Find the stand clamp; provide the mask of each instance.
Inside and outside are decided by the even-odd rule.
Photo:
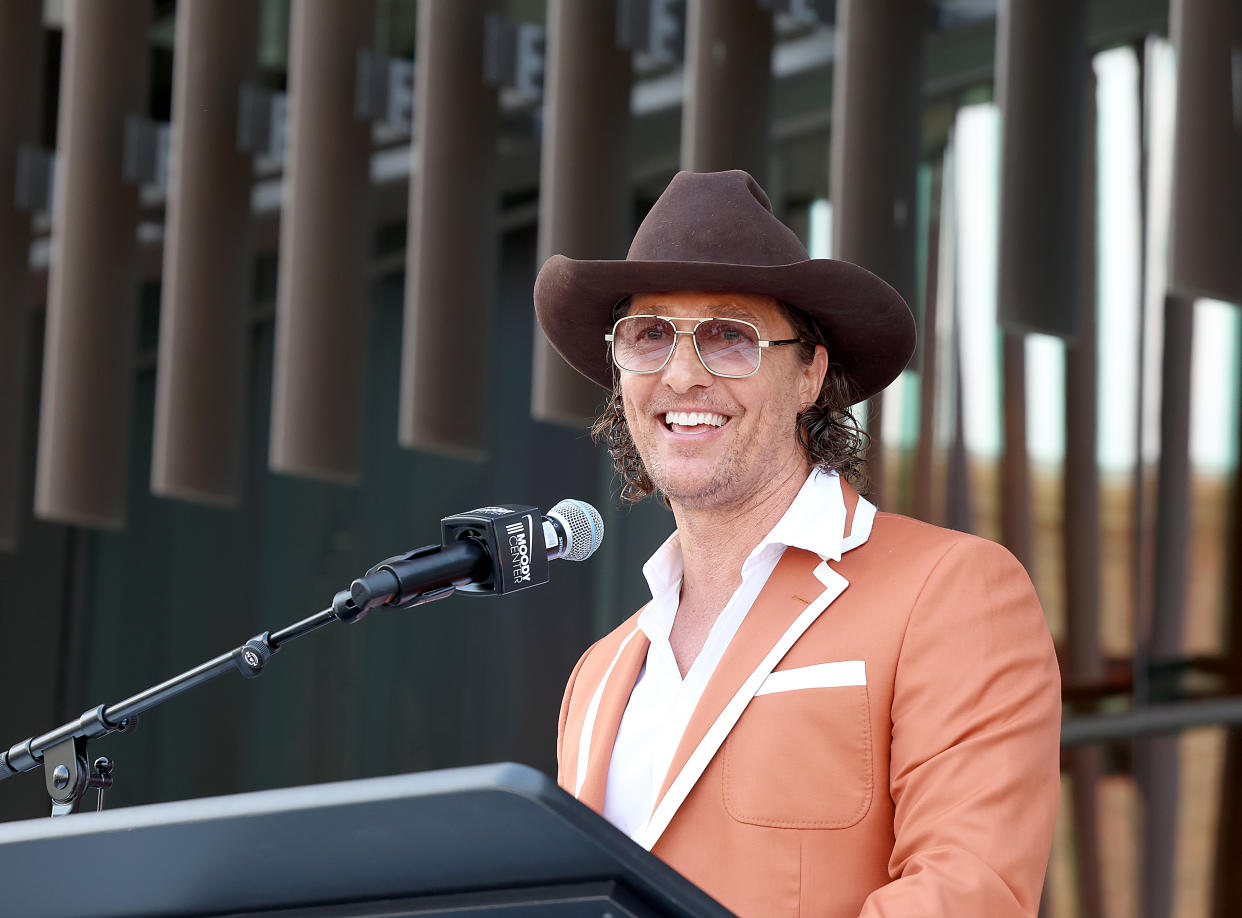
[[[250,679],[258,677],[273,654],[280,649],[271,643],[271,631],[266,631],[251,639],[233,652],[233,663],[244,677]]]
[[[52,817],[79,812],[83,795],[88,788],[99,789],[98,809],[102,809],[103,791],[114,783],[111,774],[114,766],[111,760],[103,756],[97,758],[90,769],[87,765],[87,744],[89,739],[111,732],[131,732],[137,726],[137,716],[127,717],[118,724],[109,724],[104,715],[105,706],[101,705],[82,715],[78,722],[82,729],[80,734],[71,736],[46,748],[42,757],[46,789],[52,801]]]

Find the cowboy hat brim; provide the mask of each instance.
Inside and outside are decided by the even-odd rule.
[[[604,336],[610,329],[615,303],[632,294],[680,291],[741,292],[768,295],[791,304],[820,325],[828,342],[829,360],[843,369],[859,402],[884,389],[907,365],[915,346],[915,321],[905,301],[892,287],[872,273],[852,263],[828,259],[811,259],[783,265],[742,265],[697,261],[643,261],[577,260],[554,254],[542,265],[533,290],[537,318],[553,347],[572,367],[605,389],[612,389],[613,369]]]

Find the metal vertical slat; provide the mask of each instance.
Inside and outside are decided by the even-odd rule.
[[[358,479],[363,376],[358,367],[366,348],[369,311],[366,264],[371,239],[369,209],[371,126],[355,114],[357,54],[373,42],[374,0],[332,3],[302,1],[293,4],[290,29],[288,149],[285,178],[287,194],[281,225],[269,465],[275,471],[350,484]]]
[[[0,5],[0,196],[0,431],[8,432],[0,441],[0,551],[16,549],[22,512],[19,502],[26,395],[26,354],[29,343],[30,307],[27,282],[31,228],[30,214],[19,210],[13,205],[16,182],[18,147],[37,142],[41,96],[42,29],[40,0],[20,0]]]
[[[136,295],[138,187],[125,181],[123,169],[125,118],[144,113],[146,100],[148,1],[122,0],[108,4],[71,0],[67,6],[60,89],[52,242],[36,476],[35,511],[40,518],[93,527],[120,528],[124,523],[133,377],[132,361]]]
[[[953,430],[946,463],[945,491],[946,495],[944,523],[946,527],[972,533],[974,529],[975,505],[970,486],[970,459],[965,441],[964,418],[964,383],[962,373],[961,319],[958,304],[954,303],[953,334],[948,355],[952,368]]]
[[[1164,348],[1161,381],[1160,446],[1156,507],[1154,583],[1150,640],[1153,694],[1177,692],[1159,666],[1182,655],[1189,558],[1191,473],[1189,454],[1194,297],[1206,293],[1242,300],[1242,270],[1237,257],[1242,236],[1240,176],[1242,165],[1242,14],[1233,3],[1178,0],[1171,7],[1170,29],[1178,63],[1172,197],[1169,250],[1169,290],[1165,298]],[[1142,890],[1144,918],[1162,918],[1171,913],[1174,894],[1180,779],[1179,744],[1175,738],[1158,738],[1136,744],[1136,769],[1144,805]]]
[[[938,363],[940,347],[936,332],[939,285],[939,271],[941,224],[938,202],[942,193],[942,180],[944,159],[934,167],[930,195],[932,215],[928,231],[929,236],[925,286],[926,294],[922,317],[920,382],[918,434],[913,472],[912,516],[927,522],[936,522],[935,500],[936,488],[934,471],[936,466],[935,445],[935,416]]]
[[[486,349],[496,266],[496,151],[498,139],[498,91],[484,79],[484,45],[487,14],[499,11],[495,0],[422,0],[418,10],[415,89],[415,158],[411,176],[399,423],[400,445],[458,457],[480,459],[487,455],[489,410]]]
[[[753,0],[690,0],[687,10],[686,41],[686,100],[683,108],[681,168],[699,173],[744,168],[762,184],[767,183],[771,104],[771,60],[773,36],[772,13]]]
[[[1100,639],[1100,557],[1099,478],[1097,459],[1097,336],[1095,278],[1096,185],[1095,86],[1094,74],[1088,67],[1083,93],[1083,145],[1081,150],[1083,185],[1079,211],[1078,336],[1066,346],[1065,426],[1066,432],[1062,534],[1065,581],[1068,665],[1069,679],[1077,685],[1098,684],[1104,675]],[[1074,851],[1076,866],[1078,907],[1082,915],[1100,915],[1103,905],[1099,832],[1098,782],[1103,770],[1100,746],[1086,746],[1067,751],[1072,786]]]
[[[1149,674],[1154,702],[1173,691],[1165,666],[1183,653],[1183,631],[1189,558],[1189,507],[1190,493],[1189,425],[1194,301],[1171,294],[1165,297],[1164,338],[1161,380],[1160,439],[1155,525],[1155,556],[1151,630],[1148,641],[1153,671]],[[1144,810],[1142,837],[1141,914],[1146,918],[1167,918],[1172,908],[1179,800],[1179,745],[1177,737],[1158,737],[1135,742],[1135,769]]]
[[[1237,869],[1242,860],[1242,730],[1234,729],[1227,734],[1221,788],[1220,820],[1218,825],[1213,892],[1213,918],[1228,918],[1242,899],[1242,872]],[[1232,518],[1226,558],[1227,588],[1225,632],[1227,636],[1227,690],[1230,695],[1242,697],[1242,459],[1234,471]],[[1242,398],[1237,403],[1238,456],[1242,456]]]
[[[1037,332],[1071,338],[1077,334],[1080,202],[1082,194],[1083,86],[1089,62],[1087,51],[1087,5],[1078,0],[1003,0],[997,9],[997,95],[1002,115],[998,268],[998,313],[1002,326],[1012,332]]]
[[[1176,124],[1174,133],[1173,202],[1170,218],[1169,253],[1169,287],[1180,295],[1212,297],[1242,304],[1242,151],[1242,5],[1235,0],[1173,0],[1170,11],[1170,32],[1177,54]]]
[[[916,309],[916,231],[917,169],[920,146],[924,5],[916,0],[842,0],[837,9],[837,56],[834,71],[830,152],[830,196],[833,203],[834,257],[859,264],[889,282]],[[868,455],[869,474],[877,492],[884,479],[880,416],[882,401],[878,395],[871,400],[868,428],[872,442]]]
[[[1000,517],[1002,542],[1034,577],[1029,458],[1027,435],[1025,341],[1023,334],[1002,331],[1001,376],[1004,454],[1002,460]]]
[[[1148,233],[1151,210],[1149,199],[1150,159],[1147,140],[1150,129],[1150,114],[1148,104],[1150,76],[1146,41],[1134,48],[1138,64],[1138,130],[1132,141],[1137,145],[1139,162],[1138,196],[1140,228],[1137,276],[1139,287],[1137,323],[1138,337],[1134,354],[1138,382],[1133,416],[1135,429],[1133,441],[1135,460],[1132,471],[1130,489],[1131,537],[1129,546],[1131,567],[1130,583],[1132,599],[1131,626],[1134,637],[1134,649],[1130,666],[1135,706],[1149,702],[1150,629],[1154,587],[1154,528],[1149,522],[1149,508],[1154,507],[1154,482],[1149,474],[1149,464],[1145,457],[1148,367],[1147,354],[1148,319],[1147,292]]]
[[[968,457],[965,442],[960,289],[959,280],[965,255],[960,244],[961,230],[957,201],[960,176],[958,168],[956,132],[951,130],[944,155],[944,165],[941,172],[942,188],[939,207],[941,231],[939,238],[940,257],[938,269],[937,310],[947,312],[947,335],[942,352],[947,371],[941,373],[948,390],[946,400],[951,428],[944,462],[943,505],[937,507],[938,515],[932,521],[959,531],[973,531],[973,504],[969,486]]]
[[[1136,357],[1139,372],[1138,403],[1136,407],[1135,462],[1133,481],[1133,603],[1134,657],[1132,665],[1134,704],[1137,709],[1152,703],[1152,659],[1160,654],[1153,644],[1153,622],[1156,616],[1155,585],[1160,560],[1157,555],[1159,511],[1149,512],[1149,506],[1155,505],[1144,448],[1146,386],[1141,383],[1149,370],[1146,359],[1146,270],[1138,271],[1143,290],[1139,300],[1139,339]],[[1137,840],[1139,868],[1138,914],[1145,916],[1162,915],[1160,905],[1153,902],[1153,887],[1164,887],[1164,915],[1168,914],[1171,900],[1169,872],[1147,867],[1159,863],[1158,858],[1172,853],[1152,850],[1164,843],[1145,828],[1150,824],[1153,832],[1176,825],[1175,813],[1160,813],[1155,805],[1169,796],[1160,794],[1160,782],[1177,778],[1176,746],[1171,739],[1137,740],[1132,743],[1132,773],[1143,810],[1143,829]],[[1139,195],[1141,222],[1145,232],[1140,234],[1140,263],[1145,266],[1149,257],[1148,228],[1153,209],[1149,194],[1151,163],[1147,140],[1151,128],[1149,102],[1151,73],[1148,56],[1141,47],[1136,50],[1139,66],[1140,127],[1138,136],[1140,163]]]
[[[1152,655],[1155,660],[1180,653],[1185,585],[1189,570],[1186,549],[1190,471],[1187,429],[1191,341],[1193,334],[1193,296],[1210,296],[1242,303],[1242,124],[1242,9],[1229,0],[1177,0],[1171,5],[1170,32],[1177,54],[1177,84],[1168,283],[1172,293],[1166,301],[1165,358],[1162,403],[1161,460],[1157,507],[1156,582],[1152,630]],[[1238,858],[1242,850],[1242,791],[1237,780],[1242,771],[1242,741],[1234,730],[1227,741],[1216,855],[1214,914],[1221,916],[1235,912],[1242,885],[1238,875]],[[1178,822],[1175,791],[1159,789],[1178,785],[1177,745],[1164,739],[1144,750],[1144,798],[1157,817],[1147,816],[1144,844],[1150,862],[1171,860],[1175,852],[1172,841],[1157,834],[1172,831]],[[1231,689],[1236,692],[1242,679],[1242,602],[1235,562],[1228,624]],[[1170,870],[1163,869],[1149,882],[1157,907],[1168,908],[1173,880]],[[1232,555],[1242,557],[1239,538],[1241,500],[1236,495]],[[1166,569],[1167,551],[1177,552]],[[1169,407],[1169,400],[1184,394],[1184,399]]]
[[[177,156],[168,191],[151,485],[155,494],[232,507],[241,499],[246,362],[245,323],[248,300],[250,196],[253,173],[251,157],[237,148],[238,100],[241,86],[255,71],[258,34],[257,8],[248,0],[187,0],[177,9],[172,112],[173,147]]]
[[[570,0],[551,0],[548,7],[547,71],[541,168],[537,260],[540,264],[556,252],[575,259],[623,258],[631,224],[628,141],[632,67],[630,54],[617,46],[615,29],[617,12],[614,0],[586,4]],[[559,357],[536,326],[532,386],[532,414],[536,419],[580,426],[597,413],[603,397],[599,388],[573,370]]]
[[[999,5],[997,23],[997,90],[1002,116],[999,241],[998,246],[998,316],[1004,335],[1002,354],[1004,430],[1001,517],[1003,542],[1030,571],[1033,563],[1026,415],[1024,334],[1032,331],[1072,338],[1078,333],[1080,210],[1082,192],[1083,88],[1088,61],[1086,50],[1086,6],[1077,0],[1006,0]]]

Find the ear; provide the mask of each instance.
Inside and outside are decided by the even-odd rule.
[[[813,403],[817,401],[826,376],[828,357],[826,348],[822,345],[816,345],[812,361],[801,365],[801,374],[799,384],[799,393],[800,403]]]

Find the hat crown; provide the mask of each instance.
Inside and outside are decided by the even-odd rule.
[[[635,236],[626,261],[670,261],[762,266],[788,265],[809,260],[807,250],[795,234],[775,217],[768,197],[749,174],[741,170],[713,173],[679,172],[653,206]]]
[[[770,202],[758,184],[746,172],[679,173],[651,209],[635,237],[626,260],[577,260],[555,253],[541,267],[534,288],[534,307],[549,341],[571,366],[607,390],[614,386],[614,370],[604,342],[616,303],[633,294],[675,291],[720,291],[764,294],[794,306],[824,330],[834,363],[840,366],[856,400],[864,399],[883,389],[902,370],[914,349],[915,325],[909,309],[897,291],[863,268],[843,261],[809,258],[804,244],[774,216]]]

